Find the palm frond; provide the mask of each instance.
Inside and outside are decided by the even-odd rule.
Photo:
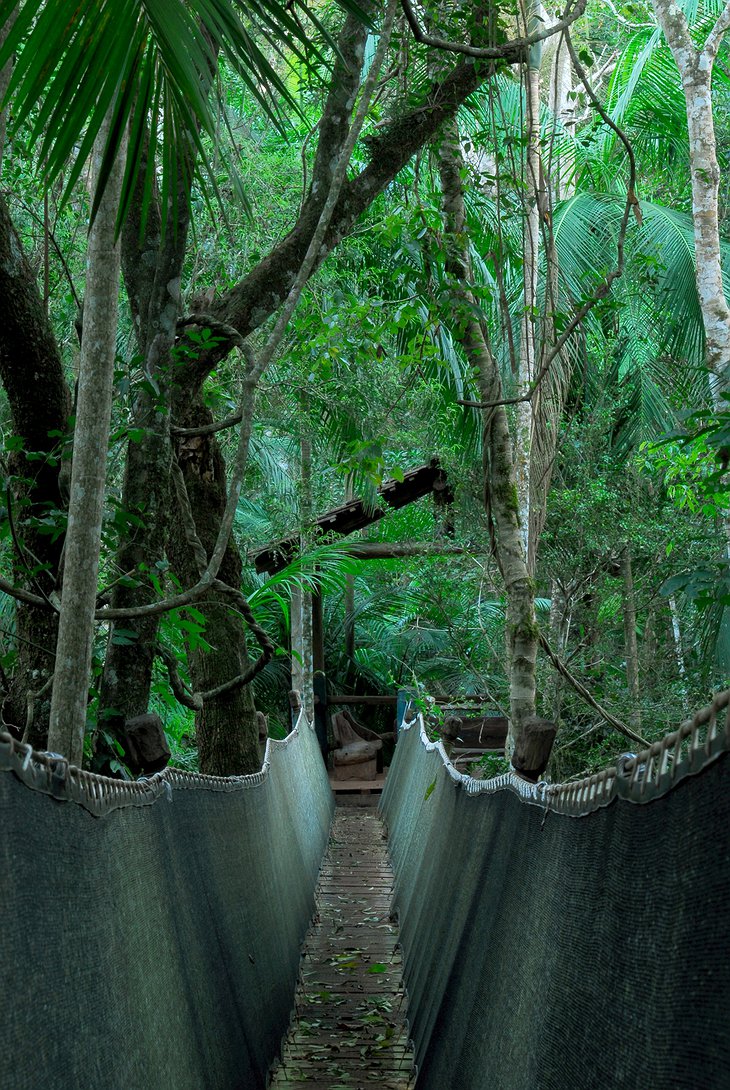
[[[0,67],[16,57],[7,97],[13,105],[11,130],[28,125],[31,144],[38,146],[41,168],[48,183],[64,175],[66,199],[80,177],[105,117],[111,115],[110,134],[104,151],[92,214],[96,210],[126,130],[130,133],[120,211],[120,223],[132,199],[145,145],[150,149],[149,163],[153,164],[157,147],[162,149],[163,215],[175,208],[180,180],[189,180],[198,163],[214,193],[217,187],[213,168],[206,155],[203,134],[215,139],[217,111],[208,93],[215,80],[219,57],[232,67],[275,125],[283,125],[277,99],[294,111],[298,104],[256,40],[257,26],[299,51],[310,49],[304,25],[278,0],[248,0],[245,8],[228,0],[83,0],[30,0],[18,6],[17,0],[0,0],[0,25],[5,25],[17,7],[18,15],[0,51]],[[145,209],[149,204],[156,181],[152,164],[145,173]]]

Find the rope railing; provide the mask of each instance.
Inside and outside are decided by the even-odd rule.
[[[30,789],[49,795],[58,800],[75,803],[99,818],[118,808],[151,805],[164,798],[171,802],[175,790],[202,790],[220,792],[236,792],[261,786],[268,777],[273,752],[284,749],[296,738],[305,719],[303,710],[289,735],[282,740],[267,738],[262,767],[258,772],[247,775],[220,777],[172,768],[132,781],[102,776],[70,764],[65,758],[48,753],[36,751],[30,746],[15,739],[8,732],[0,732],[0,770],[13,772]]]
[[[410,730],[415,722],[419,724],[422,743],[428,751],[438,750],[453,783],[471,795],[481,795],[509,789],[523,800],[546,810],[573,816],[581,816],[608,805],[618,798],[634,803],[647,803],[665,794],[686,777],[700,772],[723,753],[730,750],[730,689],[717,694],[711,703],[699,711],[677,729],[637,754],[624,757],[615,765],[582,779],[555,785],[544,782],[531,784],[512,771],[485,781],[459,772],[451,762],[442,742],[429,740],[422,714],[401,729]]]

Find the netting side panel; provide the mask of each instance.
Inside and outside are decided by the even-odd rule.
[[[0,775],[0,880],[4,926],[0,996],[4,1040],[0,1055],[0,1085],[9,1090],[93,1088],[97,1090],[181,1090],[188,1087],[256,1088],[265,1086],[266,1074],[289,1019],[303,935],[312,911],[317,870],[327,837],[332,805],[316,764],[322,760],[307,728],[284,750],[273,752],[270,774],[254,789],[228,793],[201,790],[173,791],[173,801],[117,810],[98,820],[80,807],[29,790],[8,773]]]
[[[730,980],[724,922],[730,887],[730,762],[723,758],[658,801],[642,806],[619,802],[580,819],[547,813],[507,792],[473,797],[451,783],[437,754],[424,752],[414,730],[402,737],[384,803],[396,870],[396,901],[400,914],[410,1018],[419,1068],[418,1090],[480,1090],[487,1085],[506,1090],[684,1088],[688,1090],[715,1090],[728,1084]]]

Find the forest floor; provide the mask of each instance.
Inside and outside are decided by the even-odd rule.
[[[396,949],[398,929],[390,917],[393,874],[388,858],[384,827],[374,808],[338,805],[318,885],[316,917],[304,944],[294,1019],[270,1086],[277,1089],[307,1086],[315,1090],[405,1090],[411,1086],[413,1057],[407,1043],[406,1015],[400,952]]]

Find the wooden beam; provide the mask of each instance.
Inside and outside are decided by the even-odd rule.
[[[397,702],[397,695],[335,695],[328,697],[328,704],[349,705],[371,705],[396,706]]]
[[[374,695],[340,694],[328,697],[328,704],[343,704],[395,705],[397,701],[397,695]],[[460,709],[489,702],[490,697],[479,695],[462,697],[442,696],[435,697],[436,705],[447,705]],[[499,716],[489,716],[486,718],[493,718],[499,722],[507,722]],[[478,713],[478,707],[474,707],[474,712]]]
[[[352,500],[328,512],[316,520],[313,525],[315,542],[318,534],[346,535],[371,525],[391,510],[399,509],[432,492],[436,480],[441,478],[443,473],[436,458],[432,461],[405,474],[402,481],[388,480],[377,491],[382,502],[376,508],[368,507],[360,500]],[[286,566],[299,551],[300,539],[298,535],[280,541],[252,554],[257,572],[268,572],[272,574]]]

